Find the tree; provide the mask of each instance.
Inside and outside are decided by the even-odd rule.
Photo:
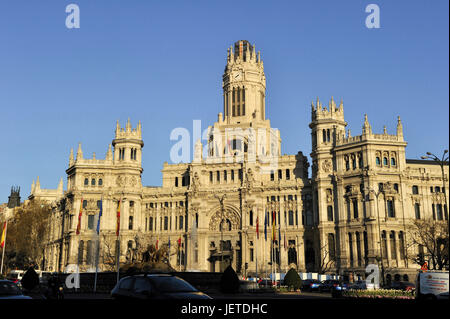
[[[424,261],[428,263],[429,269],[434,270],[441,270],[449,267],[449,233],[447,221],[437,221],[430,219],[416,219],[408,226],[408,251],[415,250],[408,254],[408,258],[419,265],[423,265]]]
[[[330,251],[328,242],[327,244],[326,242],[320,249],[321,253],[321,258],[319,261],[317,272],[321,274],[325,274],[327,272],[331,270],[335,263],[335,256],[333,251]]]
[[[239,278],[234,270],[231,266],[228,266],[223,273],[221,277],[220,286],[220,288],[221,292],[226,293],[234,293],[238,292],[240,284]]]
[[[291,268],[287,273],[284,278],[284,284],[288,286],[290,288],[292,288],[296,290],[301,288],[302,281],[299,275],[295,269],[293,268]]]
[[[19,269],[25,269],[31,265],[35,265],[39,267],[43,264],[44,258],[44,252],[45,242],[47,237],[49,224],[49,216],[51,212],[51,207],[44,202],[34,200],[17,208],[11,220],[8,221],[7,241],[5,255],[5,265],[10,269],[18,268]]]

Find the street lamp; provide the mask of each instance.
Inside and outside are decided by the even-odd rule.
[[[226,194],[224,194],[221,196],[220,196],[216,194],[213,196],[218,199],[221,207],[221,220],[219,225],[221,234],[220,250],[221,256],[221,267],[223,267],[223,227],[224,209],[224,199],[226,198]]]
[[[378,224],[379,244],[380,253],[381,267],[382,279],[383,287],[385,284],[384,271],[383,252],[382,246],[381,239],[382,241],[381,234],[381,230],[379,212],[379,195],[384,193],[383,189],[380,186],[377,192],[371,188],[367,187],[367,191],[374,194],[376,196],[377,202],[377,214]]]
[[[425,153],[428,155],[420,157],[425,160],[428,159],[435,160],[433,161],[437,162],[441,169],[442,177],[442,191],[444,195],[445,205],[444,209],[444,213],[445,215],[445,210],[447,210],[447,219],[449,229],[450,227],[450,221],[448,217],[448,206],[446,192],[445,176],[444,165],[448,164],[449,156],[445,154],[449,153],[448,152],[447,148],[446,151],[445,149],[441,158],[438,157],[434,154],[430,152]],[[436,247],[438,247],[437,244]]]

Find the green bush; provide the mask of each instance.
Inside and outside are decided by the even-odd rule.
[[[288,286],[290,288],[296,289],[300,289],[301,287],[302,281],[299,275],[295,269],[293,268],[291,268],[287,273],[284,278],[284,285]]]
[[[221,292],[226,293],[234,293],[238,292],[240,284],[239,279],[236,273],[231,266],[228,266],[222,275],[220,283],[220,288]]]

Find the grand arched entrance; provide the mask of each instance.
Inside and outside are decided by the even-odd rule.
[[[216,208],[210,219],[209,230],[213,232],[209,237],[209,256],[208,260],[210,264],[209,271],[216,272],[223,272],[230,264],[237,273],[240,273],[242,265],[241,242],[240,227],[241,229],[241,220],[239,212],[236,208],[230,205],[224,205],[224,209],[223,214],[220,207]]]

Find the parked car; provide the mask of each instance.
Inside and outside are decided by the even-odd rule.
[[[18,285],[13,282],[9,280],[0,280],[0,300],[7,299],[32,299],[31,297],[23,295],[23,294],[22,290],[18,287]]]
[[[342,291],[344,291],[350,289],[351,287],[350,283],[346,282],[339,282],[339,284],[337,285],[333,285],[331,289],[331,293],[333,298],[338,298],[342,296]]]
[[[339,286],[340,282],[337,280],[326,280],[322,282],[322,283],[319,287],[319,291],[322,292],[331,292],[332,288],[335,287]]]
[[[313,279],[306,279],[302,281],[301,291],[315,291],[319,290],[321,283],[319,280]]]
[[[391,289],[409,291],[415,289],[415,284],[410,282],[394,281],[387,287],[387,289]]]
[[[139,275],[129,276],[121,279],[111,292],[111,297],[114,299],[212,299],[211,297],[199,291],[186,281],[178,277],[166,274],[146,274],[144,275]]]
[[[416,286],[415,295],[416,299],[444,299],[449,300],[449,271],[428,271],[426,272],[419,272],[416,278]]]

